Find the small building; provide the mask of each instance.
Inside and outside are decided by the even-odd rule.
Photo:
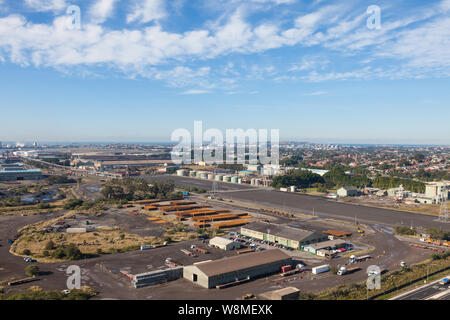
[[[337,190],[337,193],[339,197],[348,197],[357,196],[358,194],[359,193],[357,188],[353,186],[344,186]]]
[[[86,233],[88,231],[87,228],[67,228],[66,231],[68,233],[74,234],[77,233]]]
[[[261,240],[263,240],[281,244],[294,249],[299,249],[303,245],[328,240],[328,237],[324,234],[304,229],[265,222],[258,221],[246,225],[246,226],[241,227],[241,234],[247,236]]]
[[[294,287],[285,287],[287,288],[278,289],[276,290],[263,293],[260,295],[263,299],[270,300],[298,300],[299,296],[300,290]]]
[[[238,242],[227,239],[220,237],[215,237],[211,239],[210,238],[209,244],[214,247],[227,251],[238,249],[240,248],[240,244]]]
[[[279,249],[272,249],[263,251],[234,256],[213,261],[200,262],[193,265],[184,267],[183,274],[184,278],[205,288],[214,288],[217,286],[235,283],[251,280],[266,275],[272,274],[277,272],[281,272],[281,266],[292,265],[292,258]]]
[[[125,272],[121,271],[123,274],[128,276],[131,280],[132,285],[136,288],[140,288],[144,287],[151,286],[179,279],[183,276],[183,267],[177,267],[161,270],[157,270],[145,273],[134,275],[130,275]]]
[[[319,250],[334,250],[342,247],[347,248],[351,246],[352,245],[343,240],[338,239],[336,240],[331,240],[313,244],[302,246],[302,250],[312,253],[317,255]]]
[[[436,199],[436,202],[439,202],[443,200],[445,201],[450,199],[450,183],[444,182],[434,182],[432,183],[428,183],[425,188],[425,196],[429,198]]]

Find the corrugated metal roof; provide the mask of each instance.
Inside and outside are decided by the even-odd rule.
[[[287,226],[279,225],[271,223],[257,221],[249,224],[244,227],[243,228],[260,232],[265,234],[269,234],[286,239],[299,241],[303,241],[306,238],[314,234],[314,232],[308,230]]]
[[[243,255],[239,255],[204,263],[196,266],[199,270],[209,277],[213,276],[232,272],[236,272],[240,270],[254,267],[279,261],[290,259],[290,256],[278,249],[272,249],[259,252],[249,253]]]

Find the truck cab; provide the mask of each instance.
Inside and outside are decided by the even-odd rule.
[[[346,267],[342,267],[338,270],[337,275],[339,275],[341,276],[347,273],[347,271]]]

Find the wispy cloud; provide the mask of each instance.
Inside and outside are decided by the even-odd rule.
[[[37,11],[60,11],[64,9],[68,6],[67,2],[64,0],[24,0],[26,5],[28,7]]]
[[[89,11],[89,14],[91,18],[93,23],[102,23],[104,22],[113,15],[114,10],[115,6],[119,0],[97,0],[91,7]]]
[[[146,23],[166,17],[167,13],[165,9],[165,5],[164,0],[134,0],[131,11],[127,16],[127,23],[135,22],[142,23]]]
[[[208,90],[196,89],[190,89],[192,90],[187,90],[181,93],[181,94],[186,95],[195,95],[208,94],[212,92]]]
[[[313,92],[304,94],[306,96],[316,96],[325,95],[329,92],[325,91],[317,91]]]
[[[163,22],[172,12],[165,0],[133,0],[124,4],[128,10],[124,21],[115,20],[114,28],[103,26],[105,21],[119,15],[114,15],[119,0],[94,0],[88,8],[88,20],[84,21],[82,30],[72,30],[69,26],[71,18],[61,14],[46,22],[33,22],[32,18],[16,13],[0,17],[0,60],[26,66],[52,67],[57,69],[84,68],[97,72],[117,71],[128,77],[144,77],[166,81],[171,86],[191,86],[195,84],[207,90],[224,84],[229,92],[241,80],[281,81],[320,81],[393,77],[392,69],[398,71],[397,76],[410,77],[420,77],[432,72],[433,76],[448,74],[450,63],[450,0],[436,2],[423,8],[419,7],[410,9],[408,14],[390,14],[383,22],[381,30],[368,30],[365,25],[366,14],[364,5],[354,5],[360,2],[330,4],[318,0],[307,11],[300,5],[301,1],[287,0],[217,1],[221,6],[233,8],[223,12],[217,19],[197,23],[191,28],[169,28]],[[23,0],[25,7],[40,11],[61,11],[69,4],[64,0]],[[269,8],[294,6],[303,10],[286,11],[282,23],[266,9],[264,19],[253,17],[247,3]],[[241,68],[229,65],[221,70],[211,67],[227,57],[242,59]],[[284,49],[295,50],[304,57],[299,60],[294,55],[290,61],[279,61]],[[328,56],[334,56],[357,63],[342,64],[336,63]],[[372,67],[379,59],[390,59],[376,69]],[[354,65],[365,62],[369,68],[355,69]],[[303,50],[321,52],[304,55]],[[182,10],[184,5],[180,2],[177,10]],[[267,55],[274,57],[273,62]]]

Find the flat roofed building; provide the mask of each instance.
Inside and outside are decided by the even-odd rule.
[[[313,244],[303,246],[302,249],[305,251],[315,254],[320,250],[331,250],[342,247],[348,247],[352,245],[343,240],[338,239],[336,240],[331,240]]]
[[[254,238],[281,244],[295,249],[300,249],[302,245],[314,243],[328,240],[328,236],[317,232],[297,228],[270,223],[257,221],[241,227],[241,234]]]
[[[220,237],[213,237],[209,242],[210,245],[226,251],[232,250],[240,248],[240,244],[238,242],[227,239]]]
[[[263,293],[261,296],[263,299],[272,300],[298,300],[299,298],[300,290],[294,287],[288,287],[280,289]]]
[[[278,249],[272,249],[259,252],[249,253],[212,261],[201,262],[184,268],[183,275],[184,278],[205,288],[214,288],[217,286],[243,280],[249,280],[277,272],[281,272],[281,267],[287,265],[292,265],[292,258]]]

